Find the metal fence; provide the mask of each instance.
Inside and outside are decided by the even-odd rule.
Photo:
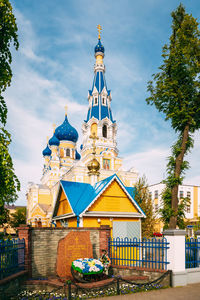
[[[108,246],[109,252],[109,256],[113,265],[124,266],[149,268],[150,269],[157,269],[166,270],[169,263],[167,260],[167,249],[169,249],[169,242],[167,242],[166,238],[152,238],[148,239],[144,238],[142,239],[132,238],[134,239],[124,238],[125,239],[119,238],[110,238]]]
[[[195,268],[200,267],[200,239],[196,238],[186,238],[185,243],[185,267],[188,268]]]
[[[5,240],[7,241],[0,240],[0,279],[2,279],[9,276],[22,270],[24,270],[25,264],[25,243],[24,239],[15,239],[11,240]]]

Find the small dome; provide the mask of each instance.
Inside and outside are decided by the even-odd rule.
[[[83,144],[80,145],[80,150],[84,149],[83,148]]]
[[[45,156],[50,156],[52,152],[51,151],[48,145],[47,145],[45,149],[44,149],[42,153],[44,157]]]
[[[65,119],[63,123],[59,126],[56,129],[54,134],[59,141],[64,140],[71,141],[75,143],[77,142],[78,138],[78,133],[75,128],[70,125],[68,120],[67,115],[65,115]]]
[[[78,152],[77,149],[75,153],[75,158],[76,160],[80,160],[81,156]]]
[[[97,159],[95,158],[94,158],[88,163],[87,167],[89,171],[89,174],[97,174],[100,172],[98,172],[100,168],[100,165]]]
[[[59,146],[60,142],[56,136],[55,137],[55,133],[49,141],[49,145],[52,146]]]
[[[104,47],[101,43],[101,41],[99,38],[97,45],[96,44],[94,51],[96,52],[94,53],[100,52],[104,53]]]

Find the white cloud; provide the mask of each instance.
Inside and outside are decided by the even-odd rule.
[[[83,97],[87,98],[87,89],[91,87],[92,69],[84,68],[87,64],[83,58],[85,41],[91,44],[97,42],[88,34],[84,34],[83,29],[79,34],[80,24],[75,28],[77,20],[72,18],[67,20],[59,17],[61,31],[54,40],[54,45],[62,47],[64,45],[69,52],[64,60],[65,51],[61,50],[63,56],[60,60],[59,52],[56,59],[51,59],[49,53],[42,57],[40,50],[40,44],[47,40],[47,49],[51,43],[51,38],[43,36],[44,40],[40,40],[41,36],[34,32],[31,21],[25,18],[21,12],[15,10],[19,29],[20,45],[19,52],[13,55],[13,80],[11,86],[6,93],[8,108],[8,127],[12,135],[13,142],[11,146],[11,151],[17,174],[22,184],[22,190],[18,203],[25,203],[25,193],[27,182],[32,181],[39,183],[42,173],[43,159],[41,153],[46,144],[46,135],[52,136],[52,123],[61,124],[64,118],[64,105],[68,105],[69,122],[80,132],[82,123],[86,115],[88,103],[76,97],[80,95],[79,91],[83,86],[85,90]],[[149,184],[161,181],[165,175],[167,159],[170,153],[170,134],[165,127],[156,121],[157,116],[145,111],[133,109],[137,103],[136,98],[140,96],[142,83],[145,77],[145,72],[142,61],[137,58],[134,49],[127,57],[122,54],[106,52],[105,62],[108,68],[110,78],[108,87],[113,89],[115,95],[114,102],[118,97],[118,109],[121,104],[121,111],[115,112],[118,128],[118,141],[121,152],[119,156],[124,156],[124,165],[128,169],[133,165],[141,174],[147,176]],[[200,135],[199,133],[195,135],[195,146],[188,158],[192,168],[187,172],[185,181],[194,184],[200,184],[200,162],[199,157]],[[78,53],[78,58],[73,57],[73,51],[69,47],[79,44]],[[123,31],[127,32],[128,23],[123,23]],[[141,152],[136,153],[138,145],[143,148]],[[93,58],[88,57],[88,61],[93,62]],[[132,105],[126,105],[128,100]],[[134,94],[129,92],[135,89]],[[112,26],[107,29],[112,31]]]
[[[155,148],[150,149],[150,150],[139,153],[128,155],[124,158],[124,166],[129,170],[132,166],[133,167],[139,171],[139,176],[141,176],[145,175],[147,178],[149,184],[157,183],[164,179],[165,175],[166,162],[166,158],[169,156],[169,152],[167,149]]]

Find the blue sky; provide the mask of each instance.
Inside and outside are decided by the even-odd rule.
[[[68,114],[71,124],[76,127],[79,133],[79,146],[82,138],[81,127],[87,111],[87,94],[92,85],[94,58],[94,47],[97,42],[97,23],[103,27],[102,36],[102,42],[105,48],[105,58],[107,87],[112,90],[112,111],[118,126],[118,147],[120,151],[120,156],[124,158],[124,168],[135,167],[141,175],[145,174],[150,184],[160,182],[165,176],[166,157],[170,155],[170,148],[176,137],[168,122],[164,121],[164,116],[153,107],[146,104],[145,98],[149,95],[146,91],[147,83],[153,73],[157,72],[162,62],[161,54],[163,45],[168,42],[171,31],[171,18],[170,14],[181,2],[174,0],[142,0],[138,1],[128,0],[108,1],[84,0],[36,0],[32,1],[24,0],[10,0],[17,20],[20,46],[18,52],[13,50],[13,78],[11,87],[7,89],[5,95],[9,110],[7,126],[12,135],[12,144],[10,148],[16,172],[21,182],[22,187],[17,204],[26,204],[25,195],[27,183],[31,181],[39,184],[42,174],[43,160],[42,151],[46,145],[46,137],[52,135],[52,123],[59,125],[64,121],[64,106],[68,104]],[[185,183],[200,185],[199,135],[198,131],[195,135],[195,146],[188,158],[190,162],[191,168],[186,174]],[[187,11],[197,18],[200,14],[200,2],[196,0],[190,1],[182,1]]]

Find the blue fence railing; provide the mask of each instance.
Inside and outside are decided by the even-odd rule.
[[[24,270],[25,264],[25,243],[24,239],[15,239],[11,240],[5,240],[7,241],[0,240],[0,279],[6,278],[7,277],[22,270]]]
[[[110,238],[108,246],[109,252],[109,256],[113,265],[123,266],[140,267],[151,269],[157,269],[166,270],[169,263],[167,260],[167,251],[169,248],[169,242],[167,242],[166,238],[155,238],[145,239],[147,238],[139,239],[135,238],[131,239],[127,238],[121,239],[123,238]]]
[[[200,267],[200,239],[194,238],[186,238],[185,243],[185,267],[188,268],[195,268]]]

